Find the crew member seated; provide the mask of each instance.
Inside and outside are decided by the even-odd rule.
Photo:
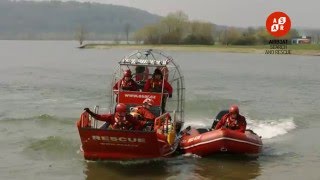
[[[115,112],[114,114],[98,114],[94,113],[88,108],[84,108],[84,110],[94,118],[101,121],[104,121],[110,125],[112,129],[129,130],[133,128],[135,130],[140,130],[144,127],[145,123],[145,122],[139,120],[131,115],[127,113],[127,108],[126,104],[120,103],[116,105]]]
[[[229,113],[225,114],[217,124],[215,127],[215,129],[219,129],[224,128],[235,130],[244,133],[246,129],[246,121],[245,117],[239,114],[239,109],[237,105],[232,105],[229,109]]]
[[[153,106],[154,102],[152,99],[148,98],[147,98],[143,101],[143,105],[141,106],[137,106],[133,108],[132,107],[131,113],[132,115],[137,117],[137,118],[147,122],[148,121],[154,122],[154,120],[156,117],[150,110],[151,107]]]
[[[135,71],[136,72],[135,77],[135,81],[137,82],[139,89],[143,89],[144,86],[146,81],[147,81],[149,75],[149,71],[148,67],[144,66],[136,66]]]
[[[163,75],[160,69],[155,69],[154,74],[153,72],[152,78],[148,79],[144,87],[144,92],[162,92],[162,87],[163,85],[164,93],[168,93],[170,99],[172,96],[173,89],[172,86],[166,81],[168,80],[163,79]],[[165,112],[165,108],[166,104],[167,95],[164,95],[162,98],[162,102],[161,106],[163,114]]]
[[[132,78],[132,74],[130,69],[129,69],[125,71],[124,74],[123,78],[118,81],[113,87],[114,92],[116,93],[119,91],[117,90],[133,91],[137,91],[138,89],[138,85]]]

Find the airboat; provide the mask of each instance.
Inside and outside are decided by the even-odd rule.
[[[116,66],[112,79],[110,81],[111,85],[108,94],[110,104],[107,108],[110,113],[114,113],[116,104],[121,103],[126,104],[128,113],[136,106],[142,105],[144,99],[149,98],[153,100],[154,104],[151,111],[156,117],[153,123],[149,124],[141,130],[126,130],[112,129],[106,123],[96,120],[86,112],[83,112],[76,124],[78,129],[81,141],[81,145],[80,149],[83,155],[86,160],[125,160],[150,159],[168,157],[172,155],[176,150],[179,144],[179,134],[184,123],[184,113],[185,95],[184,78],[178,65],[176,64],[171,56],[167,55],[161,51],[149,49],[136,51],[121,59]],[[151,77],[155,69],[160,69],[163,75],[163,80],[167,80],[173,88],[172,98],[165,98],[167,94],[163,87],[161,92],[142,92],[147,79]],[[116,93],[112,88],[115,83],[123,77],[123,72],[130,69],[132,73],[132,78],[136,81],[139,86],[138,91],[128,91],[119,89]],[[94,109],[96,113],[101,113],[99,104]],[[165,106],[165,112],[161,105],[164,100],[166,101]]]

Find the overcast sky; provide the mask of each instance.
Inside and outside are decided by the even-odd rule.
[[[83,2],[95,2],[128,6],[146,10],[151,13],[152,13],[164,16],[171,12],[181,10],[189,16],[189,19],[205,20],[216,24],[223,25],[244,27],[253,26],[264,26],[266,18],[271,12],[278,11],[282,11],[288,14],[292,22],[292,26],[297,27],[320,28],[320,21],[318,20],[320,17],[320,0],[76,0]]]

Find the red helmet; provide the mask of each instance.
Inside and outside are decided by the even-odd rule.
[[[119,113],[126,113],[127,108],[126,104],[122,103],[118,103],[120,104],[117,104],[116,108],[116,112]]]
[[[232,105],[231,107],[230,105],[229,112],[230,113],[240,114],[239,113],[239,109],[237,105]]]
[[[148,98],[146,98],[143,102],[143,104],[147,104],[151,106],[153,106],[154,102],[152,99]]]
[[[132,77],[132,74],[130,69],[126,70],[124,72],[124,77]]]

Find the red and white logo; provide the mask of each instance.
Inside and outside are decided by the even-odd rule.
[[[282,12],[272,12],[268,17],[266,21],[266,28],[270,34],[276,37],[279,37],[284,36],[290,31],[291,25],[291,21],[288,15]]]

